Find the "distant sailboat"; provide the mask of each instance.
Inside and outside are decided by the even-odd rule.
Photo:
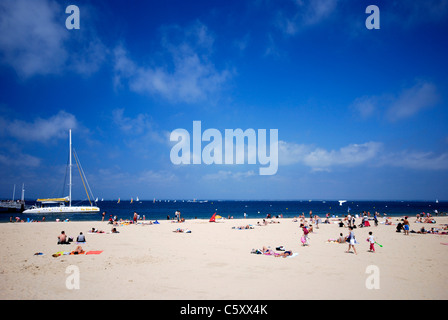
[[[118,198],[117,204],[120,203],[120,198]]]
[[[139,201],[139,197],[137,195],[136,199],[137,203]]]
[[[339,204],[341,207],[343,203],[347,202],[347,200],[339,200]]]
[[[132,197],[130,203],[132,204],[133,203],[133,199]]]

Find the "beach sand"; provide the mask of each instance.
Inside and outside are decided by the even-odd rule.
[[[240,225],[255,224],[263,219],[233,219],[212,223],[207,220],[188,220],[183,223],[163,221],[155,225],[126,225],[117,227],[118,234],[108,234],[112,226],[106,222],[70,222],[0,223],[1,262],[0,267],[0,299],[128,299],[211,300],[224,299],[235,300],[360,299],[448,299],[448,244],[448,235],[396,233],[394,225],[379,225],[355,229],[357,255],[346,252],[348,244],[327,243],[328,239],[348,234],[348,228],[341,228],[336,224],[322,224],[310,234],[310,246],[302,246],[300,240],[302,231],[292,218],[281,218],[279,222],[246,230],[231,229]],[[51,256],[58,251],[73,251],[78,244],[57,245],[57,237],[62,230],[75,239],[82,231],[88,241],[80,246],[86,251],[98,250],[103,252],[95,255],[73,255]],[[299,254],[291,258],[252,254],[251,249],[260,249],[264,246],[276,247],[280,246]],[[419,224],[411,217],[411,229],[417,231],[423,226],[428,229],[448,222],[448,217],[435,217],[437,224]],[[376,246],[376,253],[370,253],[367,238],[370,230],[383,247]],[[68,288],[67,280],[79,275],[79,289]],[[88,233],[93,227],[107,232],[100,234]],[[175,233],[176,228],[189,229],[192,233]],[[396,225],[398,217],[391,220]],[[367,284],[376,284],[373,288]]]

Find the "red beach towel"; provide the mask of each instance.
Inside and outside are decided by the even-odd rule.
[[[104,251],[90,251],[86,252],[86,255],[93,254],[100,254]]]

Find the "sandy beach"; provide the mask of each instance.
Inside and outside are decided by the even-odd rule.
[[[448,235],[411,233],[407,235],[395,231],[398,217],[392,217],[393,225],[385,225],[382,217],[379,225],[354,229],[357,254],[346,252],[348,245],[328,242],[327,239],[336,239],[341,232],[348,236],[348,228],[340,227],[336,223],[319,224],[309,236],[309,246],[302,246],[300,239],[303,232],[293,218],[282,218],[263,226],[256,226],[262,219],[231,219],[213,223],[206,220],[188,220],[182,223],[163,221],[158,224],[135,224],[117,226],[118,233],[109,233],[113,227],[106,222],[70,222],[0,223],[0,243],[2,250],[0,269],[0,299],[169,299],[173,300],[260,299],[278,300],[321,299],[448,299]],[[269,246],[277,253],[276,247],[282,246],[298,255],[287,258],[251,253],[252,249],[260,249]],[[410,217],[411,230],[439,228],[448,222],[448,217],[435,217],[436,223],[415,223],[415,217]],[[55,252],[72,252],[79,245],[86,251],[103,251],[97,254],[63,255],[54,257]],[[63,229],[75,242],[67,245],[57,245],[57,237]],[[370,230],[382,246],[375,245],[375,253],[369,252],[368,234]],[[77,245],[76,238],[81,231],[86,237],[87,243]],[[93,227],[106,233],[88,233]],[[251,224],[253,228],[247,229],[232,228]],[[173,232],[178,228],[192,232]],[[70,283],[80,286],[70,287]]]

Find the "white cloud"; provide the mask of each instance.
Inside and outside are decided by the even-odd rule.
[[[389,121],[397,121],[412,117],[426,109],[433,107],[439,102],[440,98],[436,87],[433,83],[421,81],[416,84],[412,87],[403,89],[401,92],[396,95],[389,95],[385,94],[376,96],[366,96],[355,99],[355,100],[350,107],[355,113],[363,119],[371,118],[374,115],[379,115],[383,116]]]
[[[410,152],[406,151],[402,151],[385,156],[383,155],[380,160],[380,165],[389,165],[389,166],[405,168],[421,170],[448,170],[448,153],[435,154],[434,152],[424,152],[414,151]]]
[[[38,158],[30,155],[21,153],[22,152],[12,153],[11,154],[10,149],[6,150],[3,151],[8,154],[0,154],[0,163],[2,166],[11,167],[9,166],[20,167],[37,167],[41,164],[41,159]]]
[[[101,66],[106,60],[109,54],[109,51],[103,43],[97,38],[93,38],[91,39],[85,39],[86,46],[85,44],[80,51],[76,53],[72,53],[70,59],[67,63],[69,69],[79,74],[88,76],[98,71]]]
[[[278,143],[279,165],[287,165],[299,163],[303,163],[304,156],[312,151],[312,147],[302,144],[298,144],[284,141],[280,140]]]
[[[322,148],[314,147],[302,144],[288,143],[284,141],[279,141],[279,163],[283,165],[294,164],[299,163],[312,168],[315,171],[329,170],[333,167],[342,166],[346,166],[348,167],[363,164],[375,158],[379,153],[382,147],[382,144],[378,142],[369,142],[361,144],[353,144],[343,147],[338,150],[331,150],[329,151]]]
[[[292,7],[288,10],[281,10],[277,12],[276,24],[286,35],[294,35],[304,28],[318,24],[324,21],[332,15],[336,9],[338,0],[314,0],[312,1],[297,0],[291,1]]]
[[[61,22],[58,21],[57,12],[64,12],[57,3],[50,1],[5,0],[0,2],[0,50],[3,62],[10,65],[22,76],[27,77],[36,74],[45,74],[57,72],[64,63],[67,57],[67,53],[62,44],[68,35],[61,26]]]
[[[393,121],[408,118],[418,113],[422,110],[432,107],[438,102],[439,98],[436,87],[431,83],[423,82],[416,85],[411,88],[403,90],[394,102],[390,106],[388,110],[388,118]]]
[[[78,121],[74,115],[60,110],[57,114],[47,119],[38,118],[31,122],[27,122],[20,120],[11,120],[0,117],[0,134],[10,136],[22,141],[43,142],[48,142],[54,139],[66,138],[69,129],[75,129],[79,127]]]
[[[316,24],[329,17],[333,13],[336,8],[338,0],[311,0],[305,10],[305,14],[303,23],[306,25],[312,25]],[[298,1],[302,5],[303,7],[303,1]]]
[[[371,117],[377,112],[378,106],[378,98],[376,97],[372,97],[364,96],[366,97],[356,98],[352,105],[350,106],[353,111],[363,119],[366,119]]]
[[[165,183],[169,182],[176,181],[178,180],[176,176],[172,173],[167,171],[162,170],[162,171],[145,170],[141,172],[138,175],[137,181],[145,183],[154,183],[156,184],[161,183]]]
[[[58,2],[51,0],[1,0],[0,5],[0,61],[4,64],[12,67],[21,78],[26,79],[36,75],[60,74],[64,71],[71,71],[79,74],[88,75],[96,71],[105,59],[107,50],[100,40],[95,35],[93,26],[72,31],[67,30],[65,26],[65,19],[68,15]],[[82,16],[84,25],[88,16],[87,12],[83,11]],[[82,8],[87,11],[87,6]]]
[[[133,118],[125,116],[124,113],[125,110],[123,108],[119,109],[112,110],[112,115],[113,121],[118,127],[120,131],[128,135],[133,136],[139,136],[138,143],[146,143],[150,144],[151,142],[166,143],[169,138],[167,138],[167,132],[160,132],[154,128],[155,126],[151,118],[148,114],[139,113]],[[134,146],[136,142],[132,142],[131,145]]]
[[[235,172],[229,171],[221,170],[216,173],[207,174],[203,176],[203,179],[208,180],[225,180],[229,179],[240,180],[256,175],[254,171],[253,170],[242,172]]]
[[[328,151],[324,149],[318,148],[307,154],[304,158],[304,163],[309,166],[315,168],[326,168],[334,166],[353,166],[365,163],[378,155],[382,147],[382,144],[377,142],[368,142],[361,144],[353,144],[343,147],[338,150],[334,150]]]
[[[210,60],[214,40],[206,26],[201,23],[197,23],[184,30],[177,27],[166,28],[162,41],[162,50],[167,59],[163,65],[145,66],[139,65],[130,59],[127,52],[123,46],[118,46],[115,50],[115,85],[121,85],[127,80],[130,89],[135,92],[160,96],[173,102],[181,102],[192,103],[209,99],[214,95],[220,92],[225,84],[231,76],[231,72],[227,70],[218,71]]]
[[[372,167],[393,167],[418,170],[448,170],[448,152],[440,153],[417,151],[410,151],[406,150],[391,152],[385,152],[384,144],[380,142],[368,142],[361,144],[350,144],[337,150],[328,150],[321,148],[308,145],[279,141],[279,165],[302,165],[310,167],[314,171],[330,171],[335,168],[340,167],[351,167],[363,165],[368,165]]]

